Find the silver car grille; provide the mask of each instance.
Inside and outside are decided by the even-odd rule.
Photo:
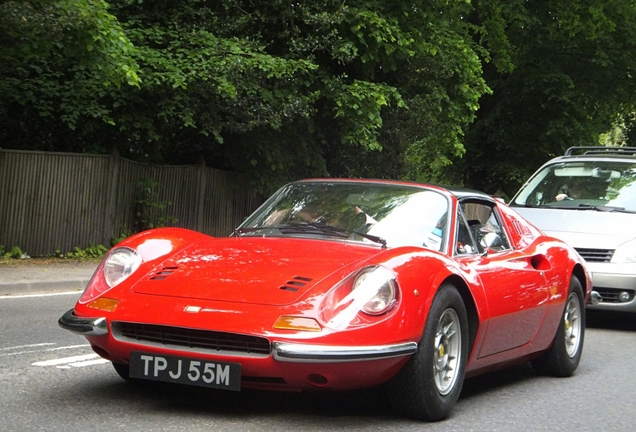
[[[615,251],[611,249],[595,249],[579,248],[575,248],[578,253],[588,262],[610,262]]]
[[[123,322],[112,322],[111,327],[113,336],[119,340],[151,346],[158,346],[166,348],[183,349],[187,351],[207,353],[222,353],[232,355],[261,355],[266,356],[270,354],[271,348],[269,340],[261,337],[230,333],[168,326]]]

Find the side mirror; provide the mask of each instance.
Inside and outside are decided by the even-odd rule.
[[[501,238],[498,234],[493,232],[489,232],[482,237],[480,241],[481,246],[486,250],[499,250],[499,248],[504,247],[503,242]]]

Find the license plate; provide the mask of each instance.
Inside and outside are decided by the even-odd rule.
[[[140,352],[132,352],[130,359],[130,377],[159,381],[177,383],[236,391],[240,391],[241,365],[237,363],[215,362],[183,357],[150,354]]]

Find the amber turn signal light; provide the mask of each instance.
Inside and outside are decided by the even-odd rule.
[[[321,328],[317,321],[311,318],[302,317],[286,316],[282,316],[278,318],[273,327],[276,329],[285,330],[294,330],[307,331],[320,332]]]
[[[93,300],[86,305],[91,308],[112,312],[114,312],[120,300],[108,298],[102,298],[104,297]]]

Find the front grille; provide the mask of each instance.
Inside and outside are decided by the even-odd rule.
[[[594,290],[600,294],[602,299],[602,303],[623,303],[631,301],[634,299],[635,291],[628,289],[622,289],[599,287],[594,286]],[[625,292],[629,294],[629,299],[625,301],[620,301],[619,298],[620,293],[622,293]]]
[[[167,326],[120,322],[113,322],[111,326],[115,339],[146,343],[150,345],[180,348],[187,348],[192,351],[235,354],[264,355],[269,355],[271,347],[269,340],[264,338],[230,333]]]
[[[610,262],[614,252],[614,250],[608,249],[594,249],[576,248],[576,250],[586,261],[591,262]]]

